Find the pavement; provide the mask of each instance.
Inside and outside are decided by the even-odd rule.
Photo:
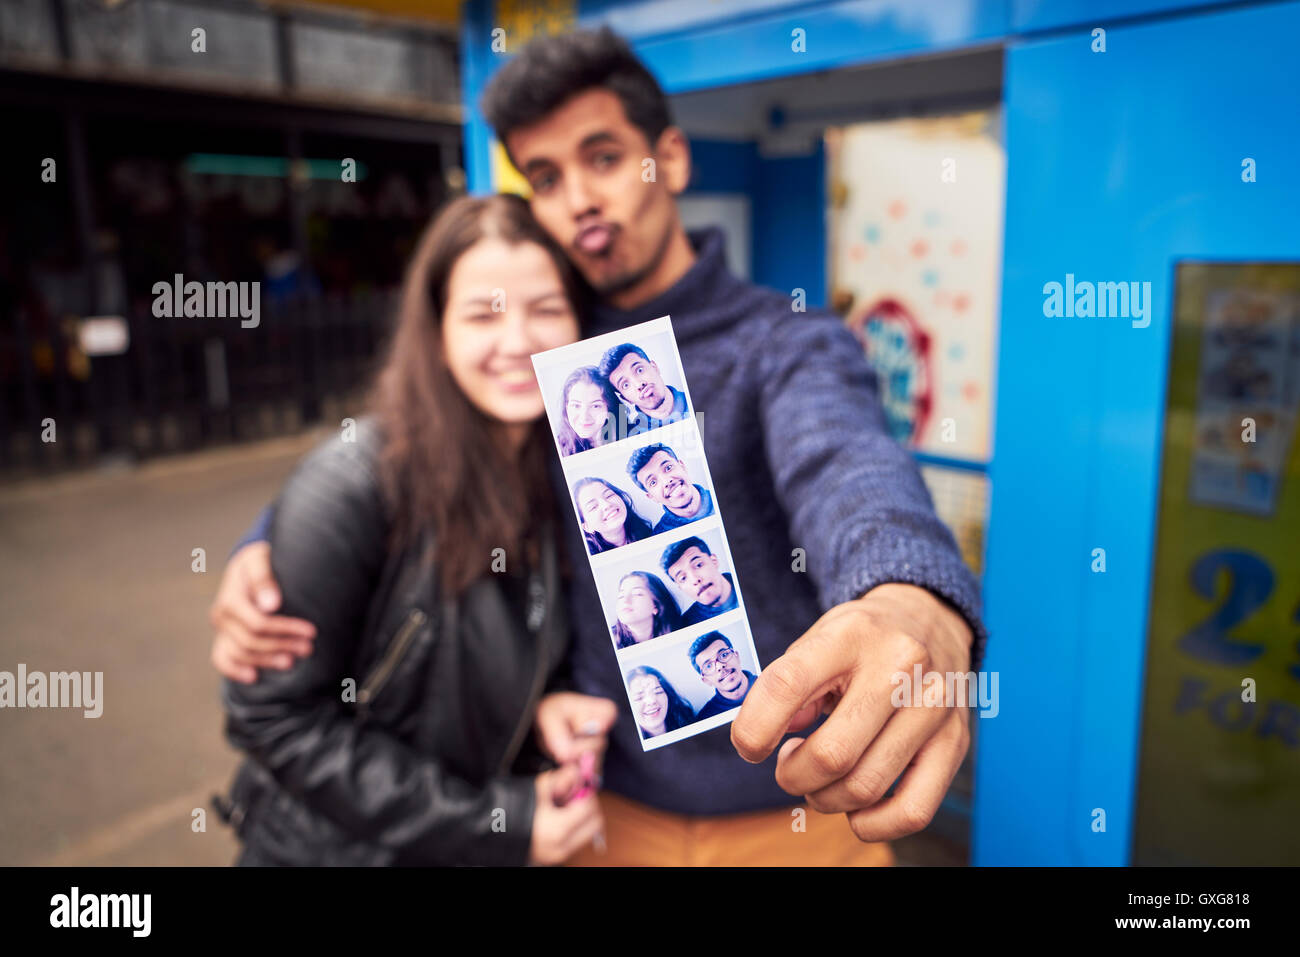
[[[210,796],[226,787],[239,758],[223,739],[218,677],[209,662],[211,632],[206,615],[227,556],[239,536],[278,489],[295,463],[322,435],[312,433],[97,471],[0,487],[0,670],[102,672],[102,715],[88,719],[80,709],[5,709],[0,712],[0,865],[227,865],[236,857],[237,841],[211,808]],[[965,864],[965,842],[933,831],[894,843],[900,865]],[[193,570],[195,548],[205,549],[206,571]]]

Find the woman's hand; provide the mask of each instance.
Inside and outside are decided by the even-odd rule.
[[[555,692],[542,698],[538,705],[535,726],[539,743],[543,751],[558,764],[564,765],[576,762],[584,751],[595,750],[598,769],[607,743],[607,736],[617,717],[617,707],[612,700],[571,692]]]
[[[563,804],[558,803],[567,795],[574,793],[581,786],[580,775],[576,766],[570,765],[539,774],[535,780],[536,804],[531,835],[529,863],[536,865],[560,865],[603,832],[604,824],[600,806],[594,791]]]

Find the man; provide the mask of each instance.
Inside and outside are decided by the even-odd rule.
[[[737,608],[739,600],[731,574],[721,571],[718,557],[713,555],[704,541],[697,537],[689,537],[673,544],[664,551],[661,562],[663,568],[680,593],[693,603],[682,613],[683,626],[697,624]]]
[[[635,408],[640,415],[640,420],[632,425],[628,434],[635,435],[684,419],[689,413],[686,397],[682,391],[666,384],[656,363],[650,360],[642,348],[630,343],[625,343],[608,349],[598,365],[599,373],[609,380],[621,397]]]
[[[690,150],[655,79],[620,39],[604,29],[536,39],[500,70],[485,93],[484,111],[515,165],[531,184],[533,214],[566,251],[599,297],[582,330],[589,337],[671,314],[686,377],[710,410],[700,421],[718,501],[744,520],[727,529],[732,558],[750,596],[747,605],[759,660],[766,663],[729,731],[708,733],[644,754],[633,721],[618,721],[612,729],[602,777],[607,853],[579,855],[578,863],[888,864],[893,858],[884,841],[921,830],[930,822],[970,745],[965,708],[892,708],[890,676],[899,671],[967,672],[980,665],[985,637],[979,618],[978,586],[934,510],[914,462],[888,435],[873,375],[852,333],[828,311],[794,312],[788,296],[743,281],[728,273],[721,230],[685,233],[675,201],[690,180]],[[278,602],[265,542],[242,550],[229,563],[214,609],[214,663],[231,678],[252,680],[256,667],[286,665],[289,655],[309,652],[310,625],[270,615]],[[600,616],[576,615],[570,662],[577,691],[615,701],[626,697]],[[591,718],[588,697],[538,715],[544,745],[558,760],[573,755]],[[573,575],[570,608],[600,607],[591,575]],[[791,838],[791,805],[807,802],[806,830]],[[571,562],[580,569],[585,550],[575,523],[570,531]],[[780,742],[787,733],[806,730],[824,711],[828,716],[812,733]]]
[[[715,689],[715,695],[696,713],[696,721],[740,707],[756,678],[752,673],[740,669],[739,656],[728,638],[719,632],[711,631],[700,636],[692,643],[688,654],[695,669],[705,684]]]
[[[664,507],[663,514],[652,529],[654,533],[670,530],[707,517],[714,513],[712,494],[701,485],[692,483],[685,465],[668,446],[653,443],[639,449],[628,460],[627,471],[650,500]]]

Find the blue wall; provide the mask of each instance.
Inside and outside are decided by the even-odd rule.
[[[1295,67],[1300,5],[1292,3],[1198,13],[1109,28],[1105,54],[1090,52],[1090,26],[1045,40],[1012,43],[1007,51],[1005,85],[1008,180],[1004,275],[985,612],[992,635],[987,667],[1001,673],[1001,715],[983,724],[976,783],[974,850],[976,863],[1121,864],[1128,862],[1169,336],[1174,262],[1180,258],[1300,258],[1300,68]],[[1151,327],[1136,330],[1125,320],[1043,318],[1043,285],[1069,272],[1081,280],[1150,280],[1154,299]],[[1242,158],[1258,161],[1258,183],[1241,182]],[[1091,810],[1100,807],[1108,814],[1105,834],[1091,832]],[[1090,552],[1106,548],[1107,573],[1090,572]]]

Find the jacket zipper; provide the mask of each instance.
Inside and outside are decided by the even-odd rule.
[[[357,699],[358,709],[364,713],[368,708],[389,678],[408,648],[416,632],[427,620],[427,614],[417,607],[411,611],[391,643],[383,658],[365,680],[358,693]]]
[[[545,615],[537,633],[537,665],[529,695],[517,726],[498,769],[497,776],[504,776],[522,748],[524,737],[532,724],[531,719],[536,701],[539,699],[545,679],[547,667],[547,652],[545,635],[548,629]],[[545,593],[548,606],[550,602],[550,593]]]

